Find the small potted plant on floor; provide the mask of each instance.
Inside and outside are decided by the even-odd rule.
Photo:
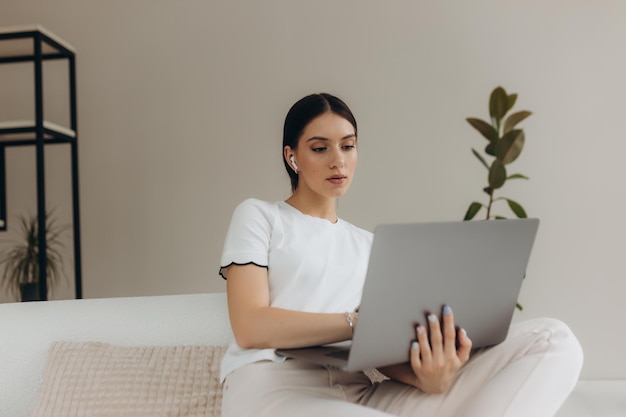
[[[19,219],[20,229],[18,241],[12,241],[9,248],[0,252],[0,265],[3,269],[0,279],[0,286],[14,297],[26,301],[35,301],[40,299],[39,292],[39,260],[38,231],[38,220],[37,215],[20,215]],[[55,287],[64,276],[63,251],[64,247],[61,237],[67,227],[58,225],[49,213],[46,216],[46,271],[48,294]]]

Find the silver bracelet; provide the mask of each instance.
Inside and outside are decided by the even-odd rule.
[[[354,332],[354,321],[353,312],[346,312],[346,320],[352,332]]]

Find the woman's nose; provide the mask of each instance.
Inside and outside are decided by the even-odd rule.
[[[330,168],[343,168],[343,167],[345,163],[345,159],[343,153],[340,152],[342,151],[336,151],[333,155],[332,159],[331,160]]]

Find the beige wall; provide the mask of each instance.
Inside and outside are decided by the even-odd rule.
[[[270,200],[286,198],[290,187],[282,168],[280,143],[283,117],[293,101],[310,92],[326,91],[340,95],[351,105],[360,123],[360,164],[358,177],[349,194],[339,203],[341,216],[370,230],[380,222],[459,220],[470,202],[481,198],[485,172],[469,151],[484,142],[464,121],[467,116],[487,117],[487,96],[497,84],[520,94],[517,108],[535,112],[524,124],[528,145],[514,167],[532,180],[505,186],[506,195],[521,202],[542,224],[520,300],[526,309],[517,317],[556,316],[568,322],[580,337],[587,355],[584,378],[626,378],[626,363],[622,359],[625,277],[622,259],[626,229],[623,156],[626,152],[623,130],[626,62],[622,42],[626,37],[626,4],[618,1],[513,1],[489,0],[466,2],[402,1],[218,1],[116,0],[107,2],[2,0],[0,25],[39,23],[74,45],[78,50],[80,158],[84,280],[85,297],[101,297],[224,291],[224,284],[217,274],[221,246],[233,207],[249,195]],[[13,216],[34,204],[30,154],[22,151],[9,155],[9,214]],[[69,220],[69,162],[62,149],[50,151],[48,203]],[[22,97],[0,72],[0,116],[27,110],[31,97]],[[49,117],[67,117],[53,98],[46,106]],[[56,298],[71,297],[71,287],[59,289]]]

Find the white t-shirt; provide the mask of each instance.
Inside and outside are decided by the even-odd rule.
[[[373,234],[340,219],[336,223],[304,214],[283,201],[267,202],[255,199],[246,199],[235,209],[226,237],[220,264],[220,275],[228,279],[226,267],[233,264],[244,265],[252,263],[268,269],[270,306],[293,310],[322,313],[333,313],[353,311],[360,303],[373,238]],[[247,364],[262,360],[271,360],[277,362],[285,360],[275,354],[274,349],[242,349],[233,341],[222,360],[221,369],[222,380],[231,372]]]

